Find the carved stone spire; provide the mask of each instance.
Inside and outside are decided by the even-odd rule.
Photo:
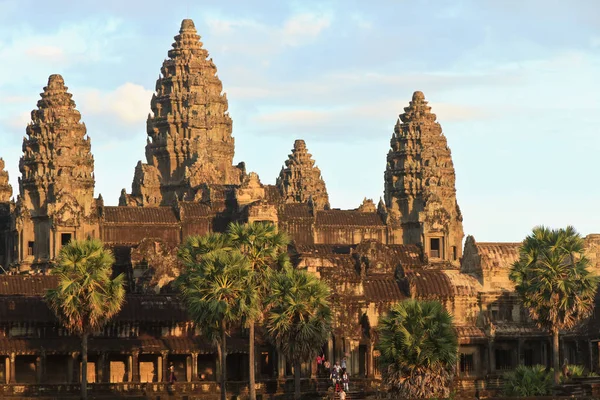
[[[462,216],[456,200],[455,173],[450,150],[440,124],[436,122],[436,115],[432,113],[422,92],[417,91],[397,122],[391,141],[391,149],[388,154],[385,175],[385,203],[391,215],[402,225],[402,242],[407,243],[422,243],[431,260],[439,259],[456,262],[461,255],[463,233]]]
[[[320,209],[329,209],[329,201],[325,183],[322,178],[320,169],[314,165],[315,161],[311,158],[312,156],[307,150],[306,145],[304,140],[296,140],[291,153],[285,163],[285,168],[282,169],[276,183],[283,198],[286,203],[307,203],[311,197],[315,208]]]
[[[75,105],[61,75],[51,75],[37,104],[38,108],[31,113],[32,121],[27,127],[23,145],[23,154],[19,165],[21,176],[19,189],[25,205],[34,215],[47,215],[49,204],[56,202],[61,195],[70,197],[85,209],[86,215],[91,211],[93,202],[94,182],[93,169],[94,165],[90,140],[86,135],[85,123],[80,122],[81,116]]]
[[[232,165],[234,154],[234,139],[232,135],[232,121],[228,113],[228,102],[226,96],[222,91],[222,84],[217,75],[217,68],[203,47],[192,20],[184,19],[171,49],[168,53],[169,58],[164,61],[159,78],[156,83],[156,91],[151,100],[152,115],[147,119],[147,131],[149,138],[146,148],[147,163],[154,172],[137,167],[131,194],[139,199],[140,205],[153,205],[154,198],[159,203],[168,203],[173,197],[192,198],[195,190],[201,183],[240,184],[242,171]],[[154,187],[144,190],[143,176],[159,177],[161,191],[156,191]]]
[[[0,202],[10,202],[13,192],[12,186],[9,183],[9,177],[8,173],[5,169],[5,164],[4,160],[0,157]]]
[[[18,269],[22,271],[30,269],[44,269],[54,260],[61,248],[71,240],[89,237],[95,237],[99,234],[97,201],[93,198],[95,180],[93,172],[94,160],[91,151],[91,142],[80,115],[61,75],[51,75],[35,110],[31,114],[32,121],[26,128],[27,137],[23,140],[23,155],[20,160],[19,194],[15,209],[15,224],[19,240],[18,245]]]

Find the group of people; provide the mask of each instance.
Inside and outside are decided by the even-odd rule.
[[[341,363],[337,360],[332,368],[328,360],[327,361],[324,354],[317,357],[317,364],[320,375],[329,373],[329,378],[332,382],[336,393],[339,393],[340,400],[344,400],[349,389],[349,376],[347,372],[347,360],[344,356]]]

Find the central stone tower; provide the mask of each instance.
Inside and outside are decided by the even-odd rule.
[[[404,110],[396,124],[391,141],[391,149],[388,154],[385,175],[385,203],[390,223],[395,224],[404,244],[422,244],[431,262],[447,261],[457,266],[462,253],[462,241],[463,235],[462,216],[456,198],[455,173],[450,150],[440,124],[436,122],[436,115],[432,113],[422,92],[418,91],[413,94],[412,100]]]
[[[168,59],[164,61],[151,103],[152,114],[148,116],[147,127],[146,164],[139,163],[136,167],[131,197],[123,193],[120,201],[121,205],[153,205],[168,204],[176,198],[193,200],[199,186],[204,183],[240,185],[244,167],[233,167],[234,141],[232,134],[232,121],[227,111],[228,103],[214,64],[203,47],[192,20],[185,19],[168,55]]]

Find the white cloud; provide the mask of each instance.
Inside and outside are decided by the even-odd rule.
[[[150,110],[150,101],[154,92],[139,85],[128,82],[109,92],[93,89],[86,89],[79,91],[78,97],[79,99],[78,104],[83,116],[90,115],[100,115],[108,117],[116,116],[121,122],[132,125],[142,123],[145,121]]]
[[[330,26],[331,22],[331,18],[329,15],[306,13],[297,14],[288,19],[281,30],[281,39],[283,43],[292,46],[300,45],[313,40],[320,35],[322,31]]]
[[[216,41],[221,42],[220,51],[226,52],[231,51],[241,53],[249,53],[255,55],[261,55],[279,52],[288,47],[295,47],[309,44],[316,40],[331,24],[332,20],[331,14],[321,13],[311,13],[305,12],[291,15],[279,25],[275,24],[270,25],[250,19],[230,18],[218,15],[212,15],[205,18],[205,22],[208,27],[210,35],[214,37]],[[234,38],[237,40],[228,40]]]

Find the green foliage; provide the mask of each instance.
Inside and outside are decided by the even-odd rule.
[[[566,366],[567,374],[569,378],[573,378],[582,377],[586,376],[585,371],[585,367],[578,365],[570,364]]]
[[[272,277],[270,295],[268,301],[272,306],[267,318],[266,329],[271,340],[279,350],[292,362],[305,362],[315,357],[321,350],[323,344],[328,340],[331,330],[332,315],[328,300],[329,294],[329,289],[325,283],[307,271],[286,267]]]
[[[114,262],[114,258],[111,252],[105,249],[101,241],[95,240],[72,241],[61,248],[57,261],[57,265],[51,270],[51,274],[58,277],[58,287],[47,291],[45,295],[45,299],[51,309],[66,328],[74,334],[82,335],[96,332],[120,311],[125,298],[124,275],[122,274],[112,279],[112,266]]]
[[[384,367],[383,374],[384,382],[390,386],[391,390],[398,393],[400,397],[415,398],[448,397],[458,355],[458,340],[453,324],[453,318],[438,301],[421,301],[410,299],[394,305],[386,315],[380,319],[378,327],[379,335],[379,343],[377,347],[381,353],[381,361]]]
[[[542,396],[551,395],[553,384],[552,371],[547,369],[541,365],[537,365],[530,367],[519,365],[514,371],[506,372],[503,376],[504,383],[503,390],[504,395],[511,397],[519,397]]]
[[[273,275],[271,282],[268,302],[271,306],[266,322],[266,331],[271,341],[281,353],[294,364],[295,376],[295,398],[300,398],[300,369],[301,363],[311,360],[320,352],[323,345],[329,338],[331,331],[332,315],[328,300],[330,293],[326,284],[314,275],[304,270],[299,270],[288,266]]]
[[[565,229],[552,230],[542,226],[534,228],[532,234],[525,239],[520,249],[520,257],[511,268],[510,279],[516,284],[515,289],[520,296],[524,305],[529,311],[531,317],[541,329],[551,332],[571,329],[591,314],[599,279],[588,270],[589,261],[584,253],[584,241],[571,225]]]
[[[185,262],[186,268],[176,280],[176,286],[180,290],[182,299],[190,315],[204,331],[204,334],[218,341],[221,340],[222,335],[215,335],[215,331],[220,322],[224,322],[226,331],[235,323],[252,316],[257,313],[257,295],[251,284],[254,273],[249,267],[247,259],[236,250],[222,249],[206,253],[195,263]]]

